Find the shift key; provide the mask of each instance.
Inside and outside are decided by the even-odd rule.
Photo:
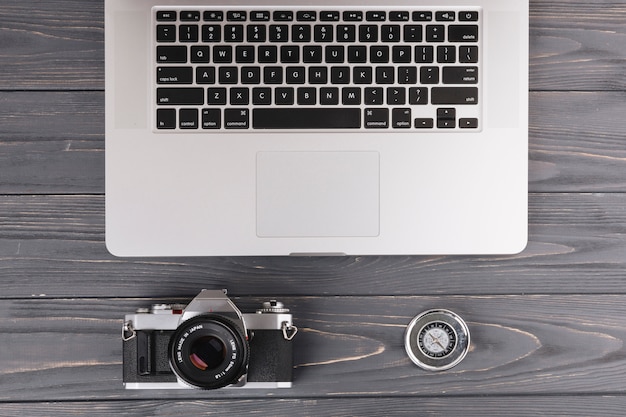
[[[431,90],[431,103],[437,105],[461,105],[463,104],[474,105],[478,103],[478,87],[433,87]]]
[[[157,105],[200,105],[204,104],[204,88],[157,88]]]

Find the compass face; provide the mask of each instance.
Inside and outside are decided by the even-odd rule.
[[[415,317],[408,325],[405,335],[405,347],[408,355],[413,362],[424,369],[437,371],[448,369],[458,364],[465,356],[469,348],[470,339],[469,330],[464,321],[456,314],[448,310],[429,310]]]
[[[419,346],[423,353],[433,358],[442,358],[452,353],[456,345],[456,334],[453,328],[445,322],[432,322],[425,325],[419,333],[418,340]]]

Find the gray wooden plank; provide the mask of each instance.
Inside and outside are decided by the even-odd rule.
[[[423,396],[540,395],[626,395],[626,356],[623,348],[626,336],[623,318],[626,313],[626,295],[591,295],[412,297],[280,297],[294,315],[294,323],[301,329],[294,341],[294,388],[278,390],[235,389],[212,391],[183,390],[167,391],[123,390],[121,383],[121,327],[123,314],[164,299],[44,299],[0,301],[0,332],[2,336],[0,401],[65,401],[109,399],[142,399],[165,400],[281,397],[286,398]],[[404,350],[403,335],[406,325],[414,315],[431,308],[449,308],[466,319],[472,335],[472,347],[464,361],[452,370],[436,373],[422,370],[411,363]],[[233,297],[243,311],[252,311],[264,298]]]
[[[33,0],[14,2],[6,0],[0,3],[0,47],[3,51],[3,62],[0,74],[0,89],[104,89],[103,1],[60,0],[50,1]],[[531,51],[530,80],[532,90],[624,90],[626,82],[623,76],[623,63],[626,53],[622,47],[626,42],[623,23],[626,18],[626,1],[536,1],[531,2],[531,24],[530,39]]]
[[[622,417],[626,406],[626,396],[605,396],[596,395],[583,397],[561,396],[482,396],[478,398],[468,397],[421,397],[365,398],[352,399],[338,398],[295,399],[269,399],[265,398],[245,399],[234,401],[230,399],[225,400],[117,401],[19,403],[0,404],[0,417],[14,417],[19,414],[34,417],[66,416],[115,417],[122,415],[147,416],[239,416],[260,414],[275,417],[312,416],[354,417],[365,416],[426,416],[435,417],[464,416],[499,417],[503,416],[534,417],[540,415],[546,417],[566,416],[571,417],[606,416]]]
[[[102,196],[0,196],[0,258],[2,262],[0,297],[9,298],[45,294],[49,296],[187,296],[205,285],[233,287],[241,294],[427,294],[624,293],[626,286],[625,266],[626,194],[530,194],[530,242],[526,250],[515,256],[439,256],[323,257],[304,258],[298,257],[114,258],[104,246],[104,200]]]
[[[104,193],[104,95],[100,92],[0,92],[0,193],[20,194],[41,193]],[[626,96],[623,92],[580,93],[576,92],[535,92],[530,95],[530,139],[529,151],[530,165],[529,174],[531,192],[582,192],[601,191],[605,192],[626,191],[626,153],[623,140],[626,129]]]

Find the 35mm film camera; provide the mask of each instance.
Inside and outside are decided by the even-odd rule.
[[[149,309],[141,309],[135,314],[126,315],[122,332],[123,344],[123,381],[127,389],[159,389],[182,388],[214,389],[228,386],[246,388],[291,388],[293,362],[291,341],[298,330],[292,323],[292,316],[282,304],[274,300],[265,303],[254,313],[242,313],[227,296],[225,290],[204,290],[187,305],[154,305]]]

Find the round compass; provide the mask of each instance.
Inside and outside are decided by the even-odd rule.
[[[449,310],[429,310],[415,317],[409,324],[405,333],[405,347],[408,355],[413,362],[424,369],[436,371],[448,369],[456,365],[465,357],[470,345],[470,336],[468,327],[461,317]]]

